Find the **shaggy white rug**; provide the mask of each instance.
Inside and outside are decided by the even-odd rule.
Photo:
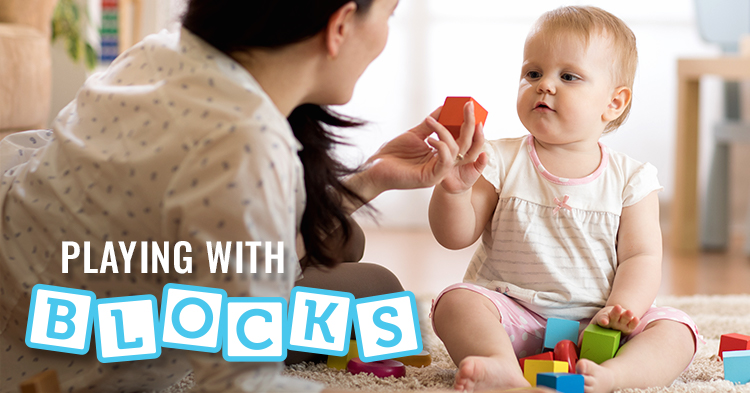
[[[670,306],[683,310],[694,318],[706,343],[700,345],[694,362],[669,388],[629,389],[621,391],[630,393],[641,392],[653,393],[658,392],[750,392],[750,385],[735,385],[723,379],[723,365],[717,357],[720,335],[730,333],[738,333],[750,335],[750,295],[710,296],[701,295],[688,297],[663,297],[658,299],[657,304],[665,306]],[[421,299],[418,303],[424,348],[431,352],[433,364],[424,368],[407,367],[407,376],[397,379],[392,377],[383,379],[368,375],[352,375],[347,372],[327,368],[324,364],[305,363],[288,367],[284,374],[325,383],[329,388],[375,391],[442,389],[451,391],[456,368],[446,351],[442,343],[434,334],[427,319],[430,299]]]
[[[735,333],[750,335],[750,295],[739,295],[713,296],[700,295],[687,297],[662,297],[657,300],[658,305],[675,307],[684,311],[693,317],[706,343],[700,345],[695,361],[671,386],[646,389],[628,389],[620,392],[627,393],[669,393],[750,392],[750,385],[735,385],[723,379],[723,365],[716,355],[718,351],[719,339],[722,334]],[[287,367],[283,374],[323,383],[330,388],[337,389],[370,391],[437,390],[451,391],[456,368],[446,351],[442,343],[433,333],[427,318],[431,299],[419,299],[418,304],[424,347],[432,354],[433,362],[430,366],[422,368],[407,367],[407,376],[398,379],[391,377],[384,379],[362,374],[353,375],[345,371],[330,369],[324,364],[304,363]],[[186,391],[192,386],[192,375],[167,390],[170,393],[178,393]]]

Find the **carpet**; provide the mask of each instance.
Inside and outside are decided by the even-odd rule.
[[[695,320],[706,343],[700,345],[695,361],[670,387],[643,389],[625,389],[624,393],[646,392],[650,393],[717,392],[750,392],[750,385],[735,385],[723,379],[723,365],[717,357],[720,335],[730,333],[738,333],[750,335],[750,295],[730,295],[716,296],[699,295],[687,297],[661,297],[656,302],[661,306],[671,306],[685,311]],[[424,348],[430,352],[434,360],[430,366],[422,368],[407,367],[407,376],[397,379],[392,377],[385,379],[378,378],[371,375],[353,375],[347,372],[327,368],[325,364],[304,363],[287,367],[283,374],[323,383],[334,389],[375,391],[412,390],[452,390],[456,368],[446,351],[442,343],[433,333],[427,317],[431,299],[419,299],[418,304]]]

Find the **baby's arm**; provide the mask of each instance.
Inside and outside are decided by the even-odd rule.
[[[624,208],[621,215],[617,249],[618,265],[612,289],[606,305],[591,321],[601,326],[621,331],[627,334],[633,331],[640,319],[651,306],[657,294],[661,280],[662,240],[659,219],[659,208],[656,190],[634,205]]]
[[[469,188],[463,191],[451,189],[442,183],[437,185],[433,192],[429,208],[429,220],[432,231],[437,241],[446,248],[453,249],[462,249],[472,244],[478,239],[487,223],[490,219],[497,203],[498,196],[493,185],[479,175],[477,181]]]

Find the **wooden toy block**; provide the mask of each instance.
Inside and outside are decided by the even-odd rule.
[[[580,324],[578,321],[574,321],[556,318],[548,318],[546,328],[543,348],[554,349],[558,342],[564,340],[569,340],[572,342],[578,342]]]
[[[522,370],[524,370],[525,361],[528,360],[555,360],[553,352],[545,352],[535,355],[529,356],[519,359],[519,363],[521,367]]]
[[[349,361],[347,368],[349,372],[353,374],[366,373],[371,373],[380,378],[385,378],[392,376],[399,378],[406,375],[405,367],[403,363],[392,359],[369,362],[366,363],[361,361],[357,356]]]
[[[568,364],[562,361],[529,359],[525,362],[524,373],[524,378],[535,388],[537,381],[537,374],[542,373],[562,373],[566,372],[568,368]]]
[[[346,356],[328,356],[327,365],[330,368],[334,368],[340,370],[346,370],[349,362],[352,358],[358,357],[358,350],[356,340],[350,340],[349,350]]]
[[[578,358],[577,352],[578,352],[577,346],[572,341],[568,340],[563,340],[558,342],[553,351],[554,355],[554,360],[563,361],[568,363],[568,373],[574,373],[577,371],[575,369]]]
[[[475,122],[484,124],[488,113],[478,102],[471,97],[447,97],[444,104],[438,119],[438,122],[448,129],[455,139],[459,137],[461,125],[464,119],[463,112],[463,107],[465,103],[471,100],[474,104],[474,112]]]
[[[402,363],[407,366],[420,367],[425,367],[430,365],[432,360],[429,351],[424,350],[418,354],[399,358],[393,359]]]
[[[614,357],[619,347],[622,332],[601,327],[595,324],[590,324],[584,331],[580,351],[580,358],[591,360],[598,364]]]
[[[750,383],[750,350],[742,350],[738,351],[728,351],[724,352],[724,379],[736,383],[743,384]]]
[[[537,375],[537,386],[543,386],[551,388],[562,393],[584,393],[584,379],[582,375],[567,373],[541,373]]]
[[[59,380],[55,370],[46,370],[29,378],[21,383],[19,387],[21,393],[60,393]]]
[[[727,351],[750,350],[750,336],[745,335],[736,333],[726,334],[721,336],[720,343],[719,355],[722,360],[723,358],[723,352]]]

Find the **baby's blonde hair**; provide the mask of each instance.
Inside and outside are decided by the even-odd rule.
[[[584,46],[588,46],[590,37],[594,34],[602,34],[612,42],[612,48],[616,55],[611,72],[616,86],[627,86],[632,92],[638,59],[635,36],[630,28],[620,19],[608,12],[594,6],[564,6],[548,12],[542,15],[537,21],[529,34],[529,38],[538,33],[553,39],[562,31],[574,34],[582,40]],[[624,123],[630,111],[632,100],[630,100],[622,114],[616,119],[609,122],[605,128],[604,133],[612,132]]]

